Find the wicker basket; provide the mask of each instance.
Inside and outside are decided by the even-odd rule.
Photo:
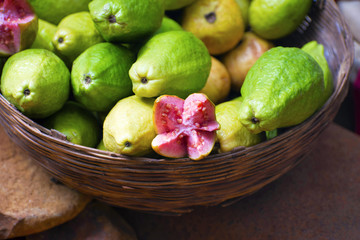
[[[291,46],[300,46],[311,40],[316,40],[324,45],[326,50],[326,56],[332,69],[336,88],[331,97],[323,107],[310,118],[301,124],[290,129],[276,138],[248,148],[241,148],[222,154],[213,154],[200,161],[193,161],[187,158],[172,160],[130,157],[110,153],[69,143],[62,136],[39,125],[22,114],[0,95],[0,120],[9,136],[23,149],[27,151],[33,158],[56,178],[67,185],[82,192],[112,205],[137,210],[169,214],[179,214],[191,211],[194,206],[206,206],[230,203],[235,200],[253,193],[281,176],[297,164],[310,149],[312,143],[334,118],[338,111],[348,89],[347,77],[353,60],[353,44],[352,37],[336,5],[332,0],[328,0],[322,7],[314,9],[311,16],[313,20],[307,30],[302,33],[298,32],[285,39],[281,44]]]

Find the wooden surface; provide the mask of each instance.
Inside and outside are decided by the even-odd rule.
[[[300,164],[279,179],[259,191],[255,194],[227,207],[219,207],[200,208],[191,213],[178,217],[172,217],[148,214],[125,209],[113,208],[113,210],[121,214],[134,229],[139,239],[156,240],[168,239],[175,240],[201,240],[222,239],[231,240],[252,239],[256,240],[270,239],[279,240],[286,239],[299,240],[344,239],[348,240],[359,239],[360,231],[360,137],[338,125],[332,123],[321,135],[315,143],[314,148]],[[57,231],[61,233],[67,230],[62,225],[50,231]],[[76,224],[72,224],[71,232],[77,232]],[[78,223],[80,229],[83,224]],[[41,239],[51,239],[46,237]],[[76,219],[71,221],[80,221]]]

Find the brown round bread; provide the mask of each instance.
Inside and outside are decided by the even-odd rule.
[[[0,225],[0,239],[10,238],[27,235],[43,231],[63,223],[73,218],[79,214],[90,200],[90,197],[81,194],[52,179],[50,175],[10,140],[4,131],[3,127],[0,124]]]

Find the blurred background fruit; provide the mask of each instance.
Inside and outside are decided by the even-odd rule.
[[[295,31],[298,27],[304,20],[312,4],[312,0],[252,0],[249,9],[249,23],[252,30],[261,37],[267,39],[277,39],[286,36]]]
[[[88,4],[93,0],[75,0],[77,1],[71,0],[27,0],[31,4],[39,18],[49,22],[56,25],[60,22],[61,19],[70,14],[83,11],[88,11]]]
[[[236,46],[242,38],[244,33],[245,27],[240,7],[235,0],[198,0],[193,4],[186,7],[183,14],[182,27],[187,31],[191,32],[205,43],[211,55],[215,55],[222,54]]]
[[[248,25],[248,11],[250,4],[251,0],[236,0],[236,1],[240,8],[243,19],[243,20],[245,27],[245,29]]]
[[[165,10],[174,10],[179,9],[191,4],[192,3],[196,1],[197,0],[165,0]]]
[[[204,88],[198,92],[206,94],[209,99],[215,104],[217,104],[225,100],[228,96],[230,92],[231,86],[231,81],[230,76],[227,69],[226,68],[221,62],[214,57],[211,57],[211,67],[210,74],[204,87]]]
[[[222,60],[229,72],[231,79],[231,90],[235,92],[239,92],[242,85],[248,72],[253,65],[260,56],[265,52],[274,46],[273,43],[259,37],[251,32],[246,32],[240,44],[225,54]]]

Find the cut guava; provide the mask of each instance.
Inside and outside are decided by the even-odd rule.
[[[26,0],[0,0],[0,56],[9,56],[15,53],[30,47],[34,41],[36,37],[38,26],[38,19],[32,8]]]
[[[216,131],[221,127],[216,120],[214,104],[209,100],[205,94],[199,93],[195,93],[190,95],[184,100],[176,96],[170,95],[162,95],[155,100],[153,118],[156,132],[158,135],[152,140],[152,147],[154,151],[163,156],[173,158],[188,157],[193,160],[199,160],[209,155],[213,148],[216,136]]]

